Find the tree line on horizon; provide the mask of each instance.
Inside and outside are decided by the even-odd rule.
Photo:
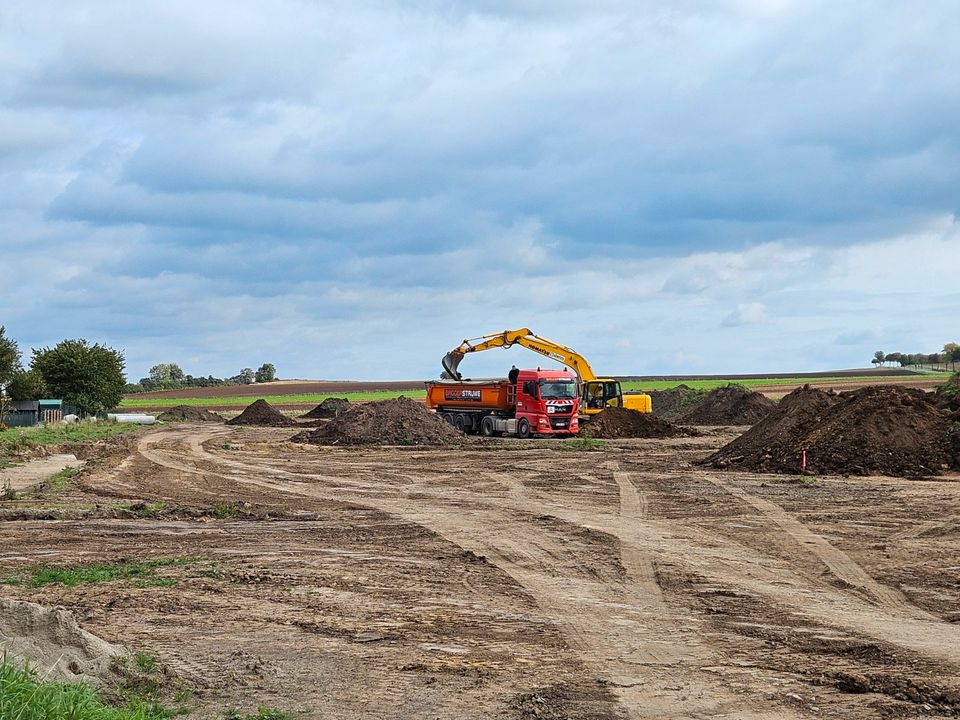
[[[960,360],[960,345],[953,342],[948,342],[944,346],[942,351],[928,354],[922,353],[903,353],[899,352],[887,353],[881,350],[877,350],[870,362],[878,367],[882,367],[889,363],[899,364],[900,367],[924,367],[932,369],[945,370],[949,369],[955,371]]]
[[[160,363],[150,368],[148,376],[126,386],[125,392],[132,393],[165,390],[175,390],[196,387],[208,387],[242,385],[271,382],[277,379],[275,366],[271,363],[264,363],[255,371],[250,368],[244,368],[236,375],[229,378],[218,378],[211,375],[205,376],[195,376],[185,373],[177,363]]]

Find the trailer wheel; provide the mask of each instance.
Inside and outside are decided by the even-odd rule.
[[[526,418],[522,418],[517,421],[516,430],[517,437],[524,439],[531,437],[531,430],[529,422]]]
[[[482,419],[480,428],[481,434],[485,437],[492,437],[496,435],[494,419],[490,416],[486,416]]]

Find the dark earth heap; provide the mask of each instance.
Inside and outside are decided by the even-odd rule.
[[[171,408],[158,416],[158,420],[164,422],[224,422],[224,418],[219,415],[203,408],[186,405],[180,405]]]
[[[680,415],[676,422],[695,425],[753,425],[767,417],[777,405],[765,396],[740,385],[731,384],[726,386],[717,388],[707,393]]]
[[[610,407],[593,417],[584,430],[584,434],[590,437],[607,439],[620,438],[664,438],[700,435],[693,429],[679,427],[652,414],[647,414],[624,408]]]
[[[419,402],[402,396],[398,398],[353,405],[341,414],[318,428],[298,434],[292,441],[322,445],[448,445],[463,441],[465,436]]]
[[[872,474],[907,477],[930,476],[951,468],[960,468],[960,431],[936,396],[914,389],[894,385],[868,387],[838,394],[803,387],[786,396],[772,413],[741,436],[702,461],[715,467],[762,472],[801,473],[801,452],[806,449],[807,472],[813,474],[868,475]]]
[[[245,425],[279,427],[286,427],[296,425],[295,421],[282,414],[263,399],[259,399],[250,405],[239,415],[228,421],[228,425]]]
[[[306,419],[324,419],[336,417],[344,412],[349,406],[349,401],[345,398],[338,398],[330,397],[325,399],[318,405],[308,412],[302,415],[301,418]]]

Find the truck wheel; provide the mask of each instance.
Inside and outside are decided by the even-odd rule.
[[[494,420],[491,416],[487,416],[482,419],[480,428],[481,434],[485,437],[493,437],[496,433]]]
[[[531,437],[531,430],[529,422],[526,418],[522,418],[517,421],[516,430],[517,437],[524,439]]]
[[[454,416],[450,413],[442,413],[441,416],[442,420],[443,420],[449,424],[455,426],[454,420]]]

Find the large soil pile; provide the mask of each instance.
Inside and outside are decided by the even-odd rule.
[[[349,406],[349,401],[345,398],[338,398],[330,397],[325,399],[318,405],[314,408],[300,417],[306,419],[323,419],[336,417],[346,411]]]
[[[704,395],[677,418],[677,422],[696,425],[753,425],[762,420],[774,410],[776,404],[760,393],[752,391],[746,387],[731,384],[723,387],[717,388]]]
[[[395,399],[363,403],[352,406],[342,414],[314,430],[304,432],[294,437],[292,441],[323,445],[445,445],[462,441],[464,435],[422,404],[402,396]]]
[[[250,405],[239,415],[226,422],[230,425],[242,425],[284,427],[296,425],[295,421],[282,414],[263,399],[259,399]]]
[[[157,419],[164,422],[224,422],[223,417],[204,408],[185,405],[178,405],[160,414]]]
[[[653,414],[668,420],[676,420],[688,411],[705,396],[706,392],[691,388],[683,383],[675,387],[664,390],[644,391],[651,397]]]
[[[647,414],[624,408],[608,407],[592,418],[583,433],[590,437],[607,439],[620,438],[663,438],[699,435],[697,431],[687,428],[681,428],[651,414]]]
[[[25,661],[38,670],[41,677],[68,682],[84,681],[96,685],[103,683],[112,685],[119,677],[115,670],[115,659],[125,654],[123,650],[81,629],[72,613],[62,609],[51,609],[29,602],[0,598],[0,657],[6,654],[20,661]]]
[[[955,427],[933,397],[921,391],[897,386],[873,386],[837,395],[806,387],[788,394],[770,415],[731,443],[703,461],[714,466],[765,472],[799,473],[801,469],[801,451],[806,448],[807,472],[815,474],[875,474],[912,477],[933,475],[948,467],[960,467],[960,439]]]

